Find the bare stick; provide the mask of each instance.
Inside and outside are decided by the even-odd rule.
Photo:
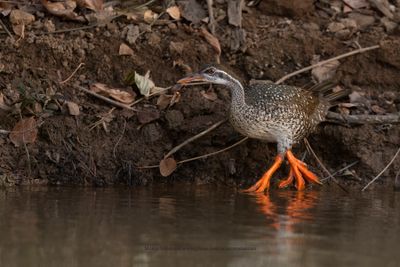
[[[87,93],[100,99],[106,102],[118,107],[127,109],[135,111],[137,111],[137,110],[129,106],[113,100],[98,94],[81,86],[75,86],[75,88],[76,88]]]
[[[14,42],[15,40],[13,36],[6,26],[0,18],[0,24],[4,30],[9,36]]]
[[[400,146],[399,148],[391,160],[382,171],[367,184],[361,191],[364,191],[365,190],[381,176],[389,167],[394,161],[400,152]]]
[[[234,147],[235,147],[247,140],[250,137],[245,137],[240,140],[232,145],[220,150],[203,155],[187,159],[183,160],[177,162],[177,164],[181,164],[192,161],[205,158],[216,155],[231,149]],[[155,168],[159,168],[159,165],[151,165],[147,166],[141,166],[136,168],[143,169],[148,169]]]
[[[184,146],[203,136],[211,131],[215,129],[228,120],[225,119],[220,121],[219,121],[210,127],[203,131],[191,137],[180,144],[176,146],[167,153],[164,157],[164,159],[168,158],[169,157],[180,149]]]
[[[363,124],[378,124],[399,123],[400,121],[400,112],[390,114],[382,115],[343,115],[333,112],[328,112],[327,116],[325,117],[327,118],[329,122],[358,125]]]
[[[124,127],[122,131],[121,135],[117,141],[113,149],[113,155],[116,160],[116,149],[119,143],[123,137],[126,129],[126,120],[124,120]]]
[[[0,134],[9,134],[10,132],[11,131],[0,129]]]
[[[215,35],[215,21],[213,9],[212,4],[213,6],[213,0],[207,0],[207,4],[209,16],[209,27],[212,34]]]
[[[332,172],[332,176],[333,176],[346,170],[357,164],[360,161],[356,161],[352,163],[342,168],[343,169],[338,170],[333,173]],[[324,181],[330,178],[330,176],[326,177],[320,180],[323,181]]]
[[[312,154],[324,171],[328,174],[328,178],[332,178],[333,181],[343,190],[348,193],[348,192],[345,188],[341,186],[337,180],[329,171],[318,157],[312,148],[310,144],[307,139],[308,138],[304,138],[304,142],[308,151]]]
[[[374,45],[376,46],[365,47],[367,48],[362,48],[343,54],[327,60],[322,61],[310,66],[301,69],[284,76],[275,83],[279,84],[290,78],[299,74],[307,71],[333,61],[348,57],[355,54],[366,52],[370,50],[376,49],[380,47],[379,45]]]
[[[85,65],[84,63],[80,63],[78,66],[72,73],[68,78],[63,81],[59,82],[59,84],[63,84],[69,81],[75,74],[79,69],[80,67],[81,69],[81,66]]]

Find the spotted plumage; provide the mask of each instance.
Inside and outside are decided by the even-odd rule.
[[[314,183],[320,184],[318,178],[306,168],[306,164],[295,158],[291,151],[292,146],[300,141],[316,128],[315,127],[324,120],[330,106],[329,100],[335,99],[338,95],[332,95],[328,98],[318,96],[316,93],[292,86],[260,83],[253,84],[245,88],[239,81],[224,71],[211,66],[197,73],[191,75],[178,81],[183,84],[198,81],[207,82],[224,85],[231,90],[232,97],[229,118],[231,123],[237,131],[244,135],[249,137],[277,143],[278,155],[274,164],[254,186],[248,190],[260,192],[269,188],[269,182],[272,175],[280,165],[285,157],[288,158],[291,168],[288,178],[280,183],[279,187],[284,187],[289,185],[294,178],[296,178],[296,187],[300,190],[304,189],[304,181],[303,177]]]

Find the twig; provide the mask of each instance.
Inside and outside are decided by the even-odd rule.
[[[63,81],[59,82],[59,84],[63,84],[69,81],[73,76],[78,71],[81,66],[85,65],[84,63],[80,63],[78,66],[72,73],[68,78]]]
[[[10,132],[11,131],[0,129],[0,134],[9,134]]]
[[[115,160],[116,158],[116,149],[119,143],[122,139],[124,135],[126,128],[126,120],[124,120],[124,127],[122,131],[121,135],[117,141],[113,149],[113,154]]]
[[[152,98],[151,97],[162,93],[172,88],[172,86],[168,86],[170,87],[162,88],[162,90],[158,91],[155,92],[150,94],[146,97],[143,97],[135,101],[131,104],[128,106],[132,106],[131,107],[140,102],[146,99]]]
[[[235,147],[247,140],[250,137],[245,137],[240,140],[232,145],[220,150],[206,154],[199,156],[183,160],[177,162],[177,164],[180,164],[205,158],[219,154]],[[148,166],[144,166],[136,167],[139,169],[144,169],[159,168],[159,165],[150,165]]]
[[[249,139],[249,137],[245,137],[240,140],[232,145],[223,149],[210,153],[196,157],[191,158],[179,161],[177,164],[180,164],[196,160],[205,158],[219,154],[235,147],[242,143],[248,139]]]
[[[100,99],[106,102],[118,107],[127,109],[135,111],[137,111],[137,110],[129,106],[113,100],[98,94],[85,88],[81,86],[75,86],[75,88],[76,88],[87,93]]]
[[[164,159],[168,158],[169,157],[180,149],[184,146],[203,136],[211,131],[215,129],[228,120],[225,119],[220,121],[219,121],[210,127],[203,131],[191,137],[180,144],[176,146],[167,153],[164,157]]]
[[[209,16],[209,27],[212,34],[215,35],[215,21],[213,9],[212,4],[213,6],[213,0],[207,0],[207,4]]]
[[[341,186],[337,180],[329,171],[318,157],[312,148],[310,144],[307,139],[308,138],[304,138],[304,142],[308,151],[312,154],[324,171],[328,174],[328,178],[332,178],[332,179],[341,189],[347,193],[349,192],[342,186]]]
[[[332,176],[333,176],[346,170],[357,164],[360,161],[356,161],[346,166],[341,169],[338,170],[333,173],[332,172]],[[330,176],[328,176],[322,179],[320,180],[323,181],[324,181],[330,178]]]
[[[344,58],[348,57],[355,54],[366,52],[370,50],[376,49],[380,47],[379,45],[374,45],[376,46],[372,46],[355,50],[329,59],[327,60],[322,61],[310,66],[301,69],[284,76],[275,83],[279,84],[290,78],[299,74],[315,68],[323,65],[330,62]]]
[[[378,124],[399,123],[400,121],[400,112],[390,114],[382,115],[343,115],[333,112],[328,112],[327,116],[325,117],[327,118],[329,122],[358,125],[363,124]]]
[[[0,24],[4,30],[9,36],[12,40],[12,41],[16,41],[15,40],[13,36],[6,26],[1,19],[0,17]]]
[[[365,190],[374,182],[387,170],[394,161],[400,152],[400,146],[399,148],[391,160],[382,171],[367,184],[361,191],[364,191]]]

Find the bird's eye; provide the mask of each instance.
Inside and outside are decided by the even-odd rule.
[[[214,68],[210,68],[206,70],[205,69],[205,73],[209,75],[211,75],[215,74],[215,69]]]

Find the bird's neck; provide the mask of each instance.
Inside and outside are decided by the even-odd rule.
[[[227,87],[229,87],[231,91],[232,105],[236,105],[234,104],[240,105],[244,105],[245,103],[245,94],[243,85],[237,80],[235,78],[231,77],[230,76],[229,84],[228,82]]]

